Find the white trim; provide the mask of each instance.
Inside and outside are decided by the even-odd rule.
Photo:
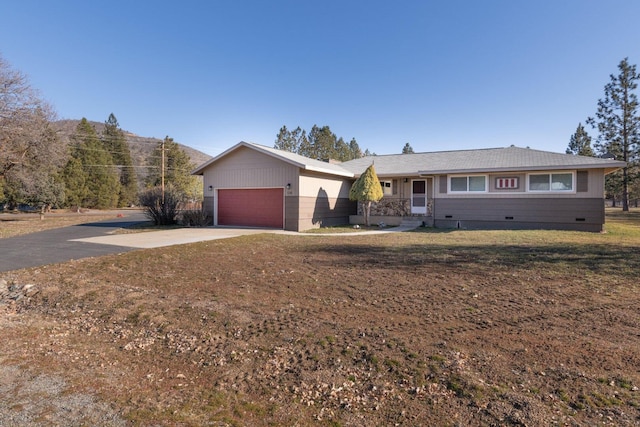
[[[559,194],[572,194],[576,193],[576,170],[564,170],[560,171],[550,171],[532,172],[526,174],[526,193],[543,194],[548,194],[552,193]],[[570,174],[572,177],[572,188],[569,190],[555,190],[551,188],[553,182],[552,179],[552,175],[559,175],[562,174]],[[549,190],[532,190],[530,187],[530,176],[538,176],[547,175],[549,178]]]
[[[410,206],[411,214],[422,215],[427,215],[428,196],[427,181],[426,177],[425,179],[411,179],[411,185],[410,190],[411,188]],[[424,207],[420,206],[414,207],[414,200],[413,183],[417,181],[424,182],[425,191],[424,196],[425,202]],[[416,194],[421,194],[420,192]]]
[[[489,193],[489,182],[488,175],[484,174],[462,174],[458,175],[447,175],[447,194],[480,194]],[[469,178],[474,177],[484,177],[484,190],[480,191],[475,191],[469,190]],[[452,190],[451,182],[452,178],[467,178],[467,190],[464,191]]]

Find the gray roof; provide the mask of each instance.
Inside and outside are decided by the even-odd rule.
[[[601,168],[608,173],[625,166],[625,162],[607,159],[549,152],[512,146],[504,148],[481,149],[424,153],[371,156],[353,160],[340,164],[343,168],[353,172],[356,177],[365,171],[368,166],[373,163],[378,176],[393,176],[424,175],[460,173],[477,173],[538,170],[584,169]]]
[[[422,153],[369,156],[337,164],[311,159],[297,154],[250,142],[240,142],[197,168],[192,174],[202,174],[204,169],[229,153],[243,146],[251,148],[306,170],[347,177],[356,177],[363,173],[369,165],[374,164],[377,175],[382,177],[427,175],[461,173],[481,173],[519,171],[579,169],[604,169],[606,174],[626,166],[625,162],[600,158],[556,153],[512,146],[503,148],[479,149]]]
[[[242,146],[251,148],[270,156],[276,157],[285,162],[296,166],[304,170],[312,171],[347,177],[352,177],[355,175],[350,171],[342,168],[340,164],[334,164],[322,161],[311,159],[291,152],[285,151],[254,143],[242,141],[200,166],[191,173],[195,175],[201,175],[206,168],[224,156]]]

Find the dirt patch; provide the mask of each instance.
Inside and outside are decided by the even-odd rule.
[[[12,350],[4,357],[0,386],[17,396],[0,413],[0,420],[25,419],[27,425],[56,425],[59,420],[79,419],[93,425],[271,425],[363,426],[368,425],[638,425],[640,421],[640,356],[638,271],[640,256],[637,242],[621,245],[612,235],[546,232],[473,232],[453,231],[360,236],[317,236],[258,235],[122,254],[5,274],[8,284],[36,284],[37,293],[0,304],[3,313],[0,337]],[[91,413],[70,412],[69,418],[43,418],[43,412],[58,417],[72,401]],[[54,401],[46,410],[34,403],[41,394]],[[34,389],[24,386],[36,378]]]

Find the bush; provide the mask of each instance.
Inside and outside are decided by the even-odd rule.
[[[165,187],[164,198],[164,203],[162,203],[162,191],[161,187],[154,187],[143,192],[140,196],[140,202],[144,209],[145,215],[156,225],[172,225],[177,223],[178,205],[184,199],[184,195],[177,191],[174,187],[169,185]]]
[[[211,224],[211,216],[206,213],[203,209],[190,209],[188,210],[184,210],[180,212],[180,223],[185,226],[196,227],[203,227]]]

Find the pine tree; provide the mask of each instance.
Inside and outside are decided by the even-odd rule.
[[[86,178],[87,193],[82,201],[82,205],[89,208],[106,209],[113,208],[117,206],[120,188],[118,173],[114,165],[111,155],[106,149],[98,137],[94,128],[93,128],[84,117],[77,127],[74,137],[76,144],[76,148],[74,152],[81,164]]]
[[[289,131],[286,126],[283,126],[278,133],[274,148],[295,153],[298,153],[301,145],[306,139],[306,132],[299,127],[292,131]]]
[[[379,201],[383,196],[383,191],[379,181],[373,163],[365,171],[352,185],[349,196],[350,200],[362,203],[364,210],[365,222],[366,226],[370,226],[370,213],[371,203]]]
[[[403,148],[402,150],[402,154],[413,154],[414,152],[414,151],[411,145],[407,142]]]
[[[337,143],[337,136],[331,132],[329,126],[318,127],[317,125],[314,125],[308,135],[307,144],[302,145],[300,148],[299,154],[313,159],[322,160],[337,159],[335,148]]]
[[[80,160],[79,153],[73,153],[70,157],[62,172],[62,181],[64,182],[66,199],[66,205],[70,207],[74,207],[79,210],[86,199],[89,191],[87,184],[88,175],[83,168],[82,161]]]
[[[137,179],[133,164],[129,146],[126,140],[124,133],[119,127],[118,121],[112,112],[106,121],[103,133],[101,138],[107,151],[111,153],[113,160],[118,169],[119,173],[120,191],[118,197],[118,207],[129,206],[137,202]]]
[[[595,156],[591,146],[591,142],[592,140],[580,122],[575,133],[570,137],[570,141],[567,149],[566,150],[566,154],[570,154],[586,156]]]
[[[334,147],[332,159],[340,161],[346,161],[351,160],[351,151],[349,145],[344,141],[342,137],[337,139]]]
[[[331,160],[346,161],[363,157],[363,153],[354,137],[348,145],[341,136],[339,139],[334,133],[332,133],[329,126],[318,127],[314,125],[308,134],[298,126],[294,131],[289,131],[286,126],[283,126],[276,137],[274,148],[299,154],[313,159],[322,160]]]
[[[363,153],[358,144],[355,138],[352,138],[352,139],[349,144],[349,148],[351,153],[350,157],[352,157],[348,160],[352,159],[355,159],[363,157]]]
[[[297,148],[294,143],[291,139],[291,133],[286,126],[282,126],[277,136],[274,144],[274,148],[285,151],[296,152]]]
[[[619,191],[622,197],[622,203],[623,211],[629,211],[629,189],[640,176],[638,173],[640,144],[640,121],[639,108],[637,96],[634,92],[637,88],[640,76],[636,71],[636,66],[628,64],[628,59],[626,58],[618,64],[619,75],[610,75],[610,81],[605,87],[605,97],[599,100],[595,118],[591,117],[586,121],[599,132],[596,145],[596,149],[601,153],[611,154],[618,160],[627,161],[627,166],[622,169]],[[612,192],[617,193],[618,188]]]

